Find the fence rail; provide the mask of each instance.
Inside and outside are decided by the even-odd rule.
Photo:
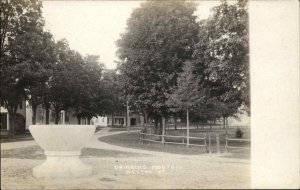
[[[189,146],[193,146],[206,147],[206,150],[208,150],[207,143],[207,136],[205,133],[205,137],[195,137],[181,136],[167,135],[163,135],[153,134],[145,133],[141,131],[140,134],[140,140],[143,144],[145,140],[146,141],[159,143],[162,143],[163,145],[168,144],[186,145],[187,147]],[[198,144],[190,143],[186,140],[185,142],[185,139],[197,139],[203,142],[201,143],[203,144]],[[166,141],[165,138],[175,138],[182,139],[182,142],[178,142]],[[163,137],[162,140],[155,140],[147,138],[144,137],[149,136]]]
[[[142,144],[146,141],[151,142],[160,143],[164,146],[166,144],[168,144],[183,145],[188,147],[191,146],[205,147],[208,153],[212,153],[212,147],[216,146],[216,149],[217,153],[221,153],[220,144],[220,137],[224,137],[225,135],[225,151],[227,152],[231,149],[250,149],[250,147],[241,146],[235,145],[234,146],[230,145],[229,146],[229,142],[235,142],[233,141],[244,142],[251,142],[251,140],[249,139],[236,138],[228,137],[230,136],[225,134],[211,133],[202,133],[203,137],[183,136],[184,135],[178,136],[174,135],[170,135],[152,134],[141,131],[140,134],[140,140]],[[199,144],[191,143],[188,141],[191,139],[199,140]],[[170,138],[181,139],[181,143],[180,141],[175,142],[170,140]],[[161,139],[152,139],[151,137],[161,137]],[[215,138],[215,143],[211,142],[212,138]],[[169,138],[167,142],[165,138]]]
[[[228,145],[230,141],[234,141],[245,142],[251,142],[251,139],[247,139],[235,138],[229,138],[227,134],[226,137],[226,141],[225,148],[227,153],[229,150],[230,149],[242,149],[249,150],[250,148],[251,147],[237,146],[230,146]]]

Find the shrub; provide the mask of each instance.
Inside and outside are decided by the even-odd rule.
[[[242,130],[238,128],[236,131],[236,137],[238,138],[242,138],[243,134],[245,134],[241,131]]]

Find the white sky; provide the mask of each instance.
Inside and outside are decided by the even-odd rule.
[[[142,1],[78,1],[49,1],[43,0],[43,14],[46,24],[46,29],[50,30],[56,40],[64,38],[68,40],[70,47],[83,55],[90,54],[100,56],[100,61],[104,63],[106,67],[110,69],[117,67],[113,60],[117,60],[116,53],[117,48],[115,42],[115,41],[119,39],[120,34],[124,32],[126,27],[126,22],[130,15],[133,9],[138,7]],[[198,1],[198,10],[196,14],[202,19],[208,17],[210,8],[219,4],[219,1]]]

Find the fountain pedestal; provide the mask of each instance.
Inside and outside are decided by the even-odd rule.
[[[95,125],[31,125],[29,129],[32,135],[36,141],[45,151],[46,161],[40,165],[33,168],[33,176],[40,178],[76,178],[88,176],[92,173],[92,167],[82,162],[79,158],[82,149],[93,135],[95,131]]]

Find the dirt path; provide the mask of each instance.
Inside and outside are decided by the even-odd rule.
[[[121,147],[105,143],[98,140],[98,138],[109,135],[124,133],[124,131],[110,132],[106,128],[95,134],[89,142],[87,146],[92,151],[94,156],[90,156],[82,158],[83,162],[87,163],[93,166],[94,172],[92,176],[85,178],[66,180],[55,180],[37,179],[32,176],[32,168],[43,162],[43,160],[31,159],[9,158],[1,158],[1,189],[121,189],[128,188],[132,189],[155,188],[169,188],[173,189],[192,188],[250,188],[250,161],[240,159],[224,158],[217,154],[189,155],[179,155],[167,153]],[[36,145],[34,141],[28,141],[10,144],[6,142],[4,147],[1,146],[1,150],[14,148],[29,147]],[[99,150],[99,156],[93,153]]]

